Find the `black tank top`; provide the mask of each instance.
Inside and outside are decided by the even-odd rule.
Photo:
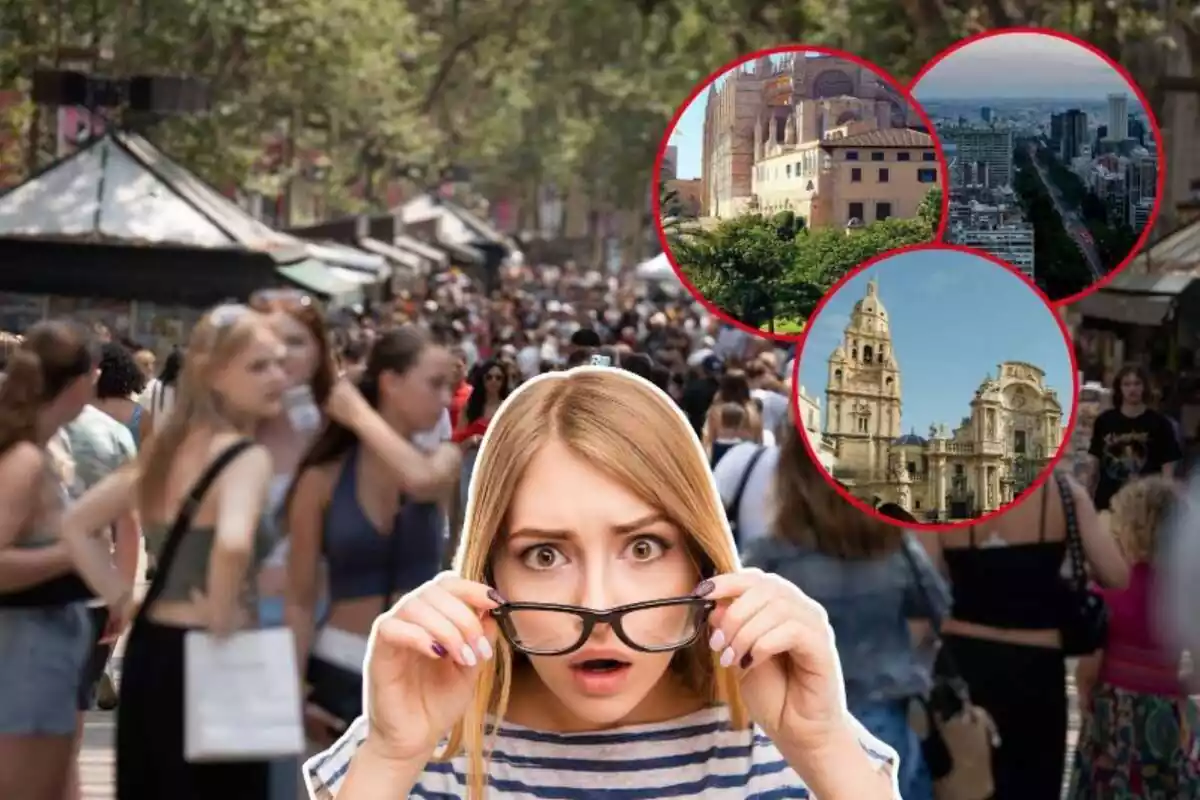
[[[989,547],[976,545],[975,525],[970,527],[970,547],[944,548],[943,553],[953,588],[953,617],[961,621],[1014,630],[1034,630],[1057,629],[1061,624],[1069,592],[1060,575],[1066,552],[1066,541],[1047,541],[1045,537],[1046,510],[1053,481],[1048,481],[1044,489],[1037,542]]]

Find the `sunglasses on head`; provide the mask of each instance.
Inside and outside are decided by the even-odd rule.
[[[247,305],[238,303],[225,303],[215,307],[208,312],[207,317],[209,323],[218,328],[223,328],[233,324],[254,310]]]
[[[251,306],[260,307],[269,307],[281,305],[291,307],[309,307],[315,304],[313,297],[308,293],[300,289],[283,287],[285,288],[268,288],[255,291],[250,297],[249,302]]]

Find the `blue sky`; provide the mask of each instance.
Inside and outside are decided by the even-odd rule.
[[[702,155],[703,125],[708,96],[707,84],[680,118],[672,132],[670,144],[678,146],[677,177],[681,179],[700,178]],[[771,55],[771,60],[776,64],[788,56],[787,52]],[[718,86],[725,80],[723,75],[713,82]],[[809,57],[821,57],[824,53],[809,53]]]
[[[1019,277],[985,259],[953,251],[924,251],[902,254],[871,266],[840,287],[814,320],[800,357],[800,380],[809,396],[820,397],[823,415],[828,402],[825,397],[829,356],[840,342],[854,304],[865,295],[869,279],[877,279],[879,295],[891,321],[892,351],[901,372],[902,401],[901,430],[926,437],[930,424],[944,423],[952,430],[970,411],[969,404],[985,375],[995,376],[997,365],[1004,361],[1024,361],[1045,369],[1048,387],[1056,389],[1063,408],[1063,425],[1069,420],[1073,400],[1070,355],[1054,315]]]
[[[1052,36],[1033,33],[1011,33],[972,42],[938,62],[912,89],[916,100],[990,98],[1103,99],[1110,93],[1133,94],[1127,81],[1101,57],[1078,44]]]

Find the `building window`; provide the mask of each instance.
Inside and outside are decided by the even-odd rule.
[[[862,181],[862,168],[851,168],[851,182],[857,183]]]
[[[918,181],[921,183],[936,183],[938,180],[937,168],[926,168],[924,169],[919,169],[917,173]]]
[[[922,152],[922,160],[927,162],[931,162],[936,161],[936,152]]]
[[[845,160],[852,161],[859,161],[859,155],[858,151],[854,150],[846,150],[845,153]]]
[[[897,153],[897,160],[902,162],[906,162],[911,160],[911,153],[906,151],[902,151]]]
[[[885,160],[885,156],[884,152],[880,151],[872,151],[871,154],[871,161],[877,162],[881,162]]]
[[[890,202],[877,202],[875,207],[876,213],[876,219],[881,221],[888,219],[892,216],[892,206]]]
[[[867,418],[863,417],[859,417],[858,422],[858,431],[862,433],[868,433],[868,422]]]
[[[864,204],[861,202],[850,202],[848,205],[848,217],[851,219],[858,219],[860,222],[864,220]]]
[[[878,171],[878,182],[883,183],[889,182],[890,177],[890,173],[888,168],[880,168]]]
[[[792,173],[792,169],[791,164],[787,164],[789,165],[786,165],[786,177],[790,178]]]

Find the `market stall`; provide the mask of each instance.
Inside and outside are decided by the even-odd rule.
[[[233,297],[245,297],[258,289],[295,281],[280,269],[310,259],[304,241],[270,228],[171,159],[138,133],[112,131],[0,195],[0,327],[20,330],[36,319],[63,314],[102,322],[116,333],[155,347],[179,341],[202,309]],[[305,271],[315,292],[328,282],[328,266],[319,262]]]

